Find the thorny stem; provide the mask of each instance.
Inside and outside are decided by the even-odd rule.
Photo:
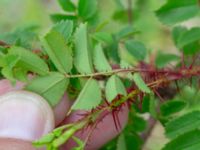
[[[176,71],[172,70],[165,70],[147,69],[139,68],[117,69],[106,72],[100,72],[88,74],[81,74],[73,75],[65,74],[66,79],[67,78],[92,78],[104,76],[110,76],[115,74],[126,73],[130,72],[133,73],[137,72],[142,73],[157,73],[162,75],[162,77],[151,82],[147,83],[147,86],[152,89],[152,91],[160,86],[161,84],[166,83],[173,81],[177,81],[180,79],[187,78],[200,75],[200,66],[193,66],[194,62],[191,64],[189,68],[186,68],[184,61],[184,55],[182,55],[182,67]],[[82,129],[87,126],[91,126],[93,131],[101,119],[102,121],[104,117],[112,112],[112,111],[121,106],[125,103],[130,99],[135,97],[143,92],[138,89],[133,89],[128,95],[121,98],[116,101],[111,102],[109,105],[105,105],[99,106],[99,110],[98,107],[93,111],[88,113],[88,115],[87,115],[80,120],[72,124],[73,126],[77,127],[74,131],[74,133]],[[2,41],[0,41],[0,46],[6,47],[7,48],[11,46]],[[92,134],[92,130],[88,135],[85,142],[87,142]],[[151,130],[146,134],[148,135],[143,135],[144,140],[146,140],[147,136],[150,134]],[[64,130],[67,130],[68,126],[64,125],[66,126],[60,127],[60,128]],[[101,116],[103,112],[109,112],[102,116],[101,118]],[[153,128],[155,122],[153,121],[151,128]],[[56,143],[56,140],[55,143],[59,145],[60,142]],[[128,2],[131,3],[131,0],[128,0]],[[132,16],[129,16],[129,18],[132,18]],[[132,6],[129,4],[130,8]],[[71,123],[70,125],[69,129],[71,127]],[[129,9],[129,13],[130,15],[130,11]],[[131,21],[133,20],[128,20]],[[66,141],[61,141],[64,142]],[[131,14],[132,15],[132,11]]]
[[[87,126],[91,126],[91,128],[93,131],[96,127],[99,121],[100,120],[101,120],[107,115],[111,113],[117,108],[121,106],[125,103],[130,99],[135,97],[139,94],[143,92],[138,89],[133,89],[128,95],[121,98],[116,101],[114,101],[110,103],[107,105],[102,104],[102,107],[99,107],[102,109],[99,109],[97,108],[90,112],[84,117],[80,120],[74,123],[77,124],[81,123],[84,127]],[[192,67],[196,69],[192,70],[194,69],[188,69],[186,72],[186,69],[180,71],[182,72],[176,76],[172,76],[174,75],[174,71],[171,77],[170,75],[169,78],[163,77],[147,84],[147,86],[153,90],[157,88],[162,84],[167,83],[172,81],[176,81],[180,79],[198,75],[200,74],[200,67]],[[117,70],[112,71],[114,72],[110,72],[106,75],[110,75],[114,73],[124,72],[124,69],[119,69]],[[145,140],[147,139],[151,131],[151,129],[149,130],[148,130],[146,134],[142,135]],[[138,71],[140,70],[134,69],[126,69],[125,72],[132,71]],[[89,138],[92,134],[92,132],[89,132],[85,142],[89,140]],[[150,128],[153,128],[154,124],[155,126],[155,121],[151,121],[153,122],[150,126]],[[103,73],[97,73],[94,75],[93,73],[93,76],[103,75],[101,74]],[[99,117],[104,113],[107,112],[102,119],[102,117]],[[86,77],[85,75],[81,75],[82,77]],[[91,75],[87,75],[88,78]],[[81,129],[79,127],[79,129],[77,131]],[[163,72],[162,70],[161,72]]]

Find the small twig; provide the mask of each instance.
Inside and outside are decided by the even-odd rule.
[[[128,4],[127,8],[127,12],[129,24],[133,24],[133,15],[132,4],[132,0],[127,0],[127,6]]]
[[[10,48],[10,45],[6,43],[5,42],[0,40],[0,46],[8,48],[9,46]]]

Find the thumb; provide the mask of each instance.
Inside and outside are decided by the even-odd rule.
[[[53,130],[55,122],[54,119],[53,111],[52,110],[48,104],[43,98],[36,94],[30,92],[22,91],[16,91],[14,92],[8,92],[8,93],[1,96],[0,97],[0,138],[13,138],[20,139],[28,141],[32,141],[37,139],[46,134],[52,130]]]

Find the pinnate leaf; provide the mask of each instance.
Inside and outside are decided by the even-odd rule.
[[[92,59],[91,52],[88,45],[87,30],[87,24],[81,24],[77,29],[75,35],[75,60],[74,62],[77,69],[80,73],[91,73],[93,72]]]
[[[97,71],[101,72],[102,71],[108,71],[112,70],[112,69],[105,56],[101,45],[99,44],[97,44],[94,49],[94,64],[97,70]]]
[[[26,87],[27,90],[32,91],[36,93],[37,93],[42,96],[48,101],[51,106],[56,106],[54,105],[58,104],[64,94],[65,91],[68,85],[69,81],[65,76],[59,73],[53,72],[46,76],[38,77],[37,77],[31,81],[30,82]]]
[[[100,104],[102,99],[101,96],[101,90],[97,81],[91,78],[87,81],[87,82],[82,90],[79,95],[75,102],[72,106],[71,109],[74,110],[92,110],[90,109],[94,108]]]
[[[108,80],[106,84],[106,89],[105,87],[106,93],[106,99],[110,102],[118,95],[125,95],[123,96],[127,95],[127,93],[124,85],[118,76],[114,75],[112,75]]]
[[[42,40],[43,45],[47,53],[51,60],[59,71],[62,73],[69,73],[71,71],[72,67],[72,55],[71,48],[67,46],[67,45],[64,38],[61,33],[57,32],[58,31],[51,30]]]

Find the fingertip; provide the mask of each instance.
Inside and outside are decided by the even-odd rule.
[[[47,102],[40,96],[31,92],[23,91],[12,91],[14,92],[9,92],[1,96],[0,97],[0,123],[1,121],[0,128],[0,137],[15,138],[31,141],[35,140],[53,130],[55,124],[53,112],[51,108]]]

